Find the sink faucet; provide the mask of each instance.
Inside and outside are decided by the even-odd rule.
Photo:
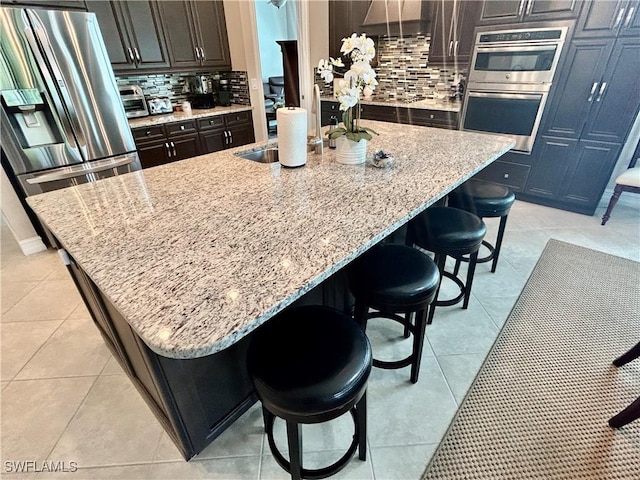
[[[317,84],[314,84],[313,95],[312,113],[315,113],[315,137],[313,137],[309,140],[308,145],[314,147],[314,152],[317,154],[323,154],[323,144],[321,120],[321,113],[320,92],[319,88]]]

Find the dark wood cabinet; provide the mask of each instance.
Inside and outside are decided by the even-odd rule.
[[[231,65],[223,2],[181,1],[159,2],[162,21],[166,34],[171,65],[174,69],[187,69],[197,67],[201,67],[221,69],[230,69]]]
[[[517,23],[531,21],[554,20],[577,18],[581,3],[579,0],[484,0],[478,21],[478,25],[502,24]]]
[[[573,157],[573,153],[578,142],[577,140],[562,138],[542,136],[538,138],[538,145],[536,145],[536,155],[531,160],[533,164],[526,185],[524,192],[531,195],[552,200],[559,198],[559,195]]]
[[[592,0],[585,3],[574,36],[575,38],[586,37],[592,38],[597,37],[630,36],[636,36],[640,35],[640,3],[636,0],[622,0],[612,1]]]
[[[502,159],[508,160],[504,156],[499,160],[495,161],[476,174],[475,178],[477,178],[507,186],[516,192],[523,192],[531,169],[530,165],[518,162],[517,156],[514,162],[508,161],[503,161]],[[506,155],[515,155],[508,152]]]
[[[255,142],[252,115],[250,111],[243,111],[234,113],[173,122],[162,125],[143,127],[132,129],[133,134],[143,168],[148,168],[200,155],[214,152]]]
[[[329,0],[329,55],[334,58],[339,56],[343,38],[351,36],[353,33],[360,34],[365,33],[365,29],[362,25],[369,7],[370,1],[334,0]]]
[[[132,1],[112,2],[100,0],[88,2],[88,9],[96,14],[111,63],[115,72],[129,72],[142,69],[162,69],[170,66],[157,4],[150,1]]]
[[[432,1],[431,22],[431,40],[428,60],[430,64],[443,64],[466,65],[470,59],[474,42],[473,33],[477,20],[480,3],[473,1],[449,0]]]

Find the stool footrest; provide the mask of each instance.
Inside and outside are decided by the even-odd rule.
[[[405,318],[397,314],[381,311],[383,312],[370,312],[366,314],[366,320],[373,318],[383,318],[395,321],[405,327],[405,332],[408,330],[411,334],[415,335],[415,325],[413,324]],[[403,359],[392,361],[384,361],[373,358],[373,366],[384,369],[396,369],[405,367],[411,365],[415,359],[415,354],[413,353]]]
[[[476,263],[485,263],[493,260],[495,255],[495,250],[494,246],[487,241],[483,239],[482,243],[488,250],[489,248],[490,253],[484,257],[480,258],[480,256],[476,261]],[[453,257],[457,260],[468,263],[471,259],[467,256],[462,256],[458,257]]]
[[[448,278],[454,282],[458,286],[460,290],[460,294],[455,297],[451,299],[443,300],[435,300],[433,303],[434,306],[451,306],[456,304],[463,300],[465,294],[466,288],[463,282],[456,276],[450,272],[443,271],[441,276]]]
[[[359,445],[359,427],[357,417],[357,407],[353,407],[350,411],[354,424],[354,433],[352,442],[346,453],[338,460],[329,466],[317,469],[309,469],[301,468],[301,477],[305,479],[320,479],[329,477],[342,470],[348,463],[353,456]],[[285,470],[291,474],[291,463],[285,459],[277,447],[273,435],[273,427],[275,420],[275,415],[270,414],[267,422],[265,428],[270,449],[277,463]]]

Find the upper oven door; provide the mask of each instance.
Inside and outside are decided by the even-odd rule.
[[[536,136],[548,94],[548,90],[544,88],[533,88],[528,91],[515,89],[505,90],[503,85],[485,88],[480,88],[470,85],[467,90],[466,99],[462,115],[462,129],[467,130],[493,133],[511,136],[517,142],[513,150],[525,153],[530,153]]]
[[[496,83],[526,83],[531,84],[552,82],[562,45],[561,43],[539,45],[497,46],[490,47],[478,46],[474,51],[469,78],[469,82]]]

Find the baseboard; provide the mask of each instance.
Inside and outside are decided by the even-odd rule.
[[[46,245],[42,241],[41,237],[35,236],[18,242],[21,249],[24,255],[29,255],[43,251],[47,249]]]

